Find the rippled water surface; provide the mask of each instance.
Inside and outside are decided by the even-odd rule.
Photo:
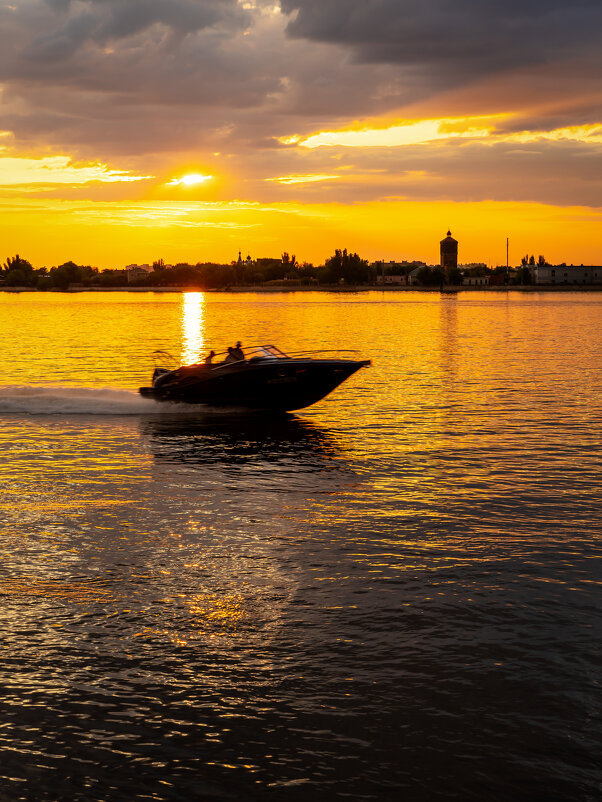
[[[602,294],[404,293],[254,295],[0,294],[0,329],[4,353],[0,392],[0,800],[354,800],[563,802],[600,799],[600,432],[602,421]],[[164,407],[134,394],[150,378],[150,351],[163,347],[185,362],[240,339],[246,344],[273,342],[283,348],[357,348],[374,361],[325,400],[302,413],[279,419]]]

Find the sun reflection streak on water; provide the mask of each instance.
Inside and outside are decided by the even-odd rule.
[[[205,307],[206,301],[204,292],[194,293],[184,293],[182,300],[182,327],[183,333],[182,360],[184,364],[192,364],[199,361],[205,345]]]

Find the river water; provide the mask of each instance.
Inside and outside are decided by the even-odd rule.
[[[556,802],[600,799],[600,570],[602,375],[602,293],[377,293],[359,294],[0,294],[0,328],[4,355],[0,380],[0,800],[288,800]],[[282,349],[351,348],[374,361],[313,408],[280,419],[171,408],[138,397],[134,389],[150,381],[150,351],[163,347],[185,363],[237,341],[278,344]]]

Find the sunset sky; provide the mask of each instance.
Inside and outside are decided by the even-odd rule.
[[[602,264],[602,2],[596,0],[182,0],[0,0],[0,188],[2,260],[17,252],[40,267],[72,260],[101,267],[120,267],[130,262],[229,261],[238,255],[279,256],[283,249],[317,265],[337,247],[347,247],[370,259],[420,259],[438,262],[438,242],[449,227],[460,243],[460,262],[505,263],[506,236],[510,237],[511,263],[527,252],[555,261]]]

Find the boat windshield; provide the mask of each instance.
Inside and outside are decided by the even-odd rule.
[[[282,359],[288,359],[288,356],[274,345],[261,345],[257,346],[253,346],[245,347],[242,349],[246,359],[248,360],[254,357],[264,357]]]
[[[290,357],[275,346],[271,344],[265,345],[257,345],[241,347],[241,351],[244,357],[243,359],[236,359],[233,361],[251,361],[279,359],[290,359]],[[213,353],[213,358],[210,364],[214,369],[218,369],[233,363],[232,359],[228,359],[229,353],[228,351]],[[204,364],[201,362],[194,364]]]
[[[178,367],[180,363],[178,361],[173,355],[166,351],[162,350],[155,350],[151,355],[155,368],[163,368],[173,370]]]
[[[290,357],[275,346],[273,345],[254,345],[241,347],[240,349],[244,355],[244,360],[249,361],[252,359],[270,358],[271,359],[290,359]],[[220,362],[222,357],[228,356],[228,351],[215,353],[214,362]]]

